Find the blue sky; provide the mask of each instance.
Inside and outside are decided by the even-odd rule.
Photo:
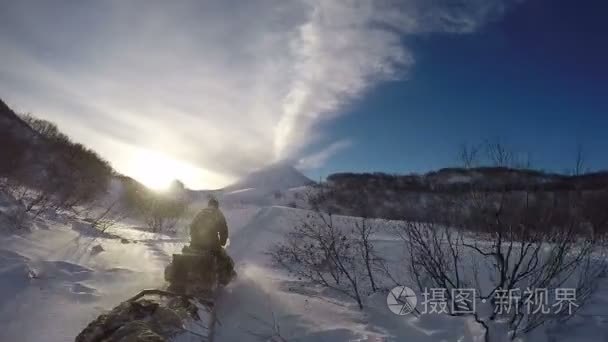
[[[608,3],[603,1],[528,1],[512,9],[504,17],[474,33],[465,35],[441,34],[407,38],[416,60],[407,80],[384,83],[368,92],[348,109],[346,114],[328,128],[331,134],[353,140],[352,146],[328,161],[327,165],[310,175],[315,178],[337,171],[422,172],[458,164],[457,153],[461,143],[479,143],[486,139],[502,141],[516,153],[529,156],[533,167],[561,171],[573,167],[578,144],[583,147],[589,169],[599,169],[608,167],[608,19]]]
[[[289,161],[315,179],[337,171],[421,172],[454,165],[459,144],[499,138],[517,154],[528,154],[534,167],[560,171],[572,165],[578,143],[584,148],[590,169],[606,168],[608,100],[608,30],[606,1],[594,0],[330,0],[183,0],[172,2],[160,0],[57,1],[24,0],[0,2],[0,97],[19,112],[28,112],[53,121],[75,140],[89,146],[111,162],[118,171],[158,188],[177,177],[194,189],[222,187],[253,170],[275,162]]]

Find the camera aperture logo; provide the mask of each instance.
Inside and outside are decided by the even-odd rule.
[[[411,288],[403,286],[399,286],[392,289],[389,293],[387,297],[387,303],[389,310],[395,314],[400,315],[406,315],[414,311],[416,307],[417,303],[417,297],[415,293]]]

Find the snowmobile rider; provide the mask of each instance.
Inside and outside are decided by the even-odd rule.
[[[202,209],[196,216],[192,222],[190,228],[191,245],[193,249],[210,250],[217,250],[223,248],[226,244],[228,237],[228,229],[226,220],[223,214],[219,208],[219,202],[214,198],[209,199],[207,208]]]
[[[208,206],[200,211],[193,220],[190,226],[191,248],[195,250],[209,251],[213,252],[217,256],[220,282],[225,285],[237,274],[234,271],[234,264],[231,258],[227,254],[224,249],[228,239],[228,229],[225,217],[219,208],[219,204],[218,200],[214,198],[210,198],[208,202]]]

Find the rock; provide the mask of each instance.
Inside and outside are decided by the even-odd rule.
[[[91,250],[91,255],[96,255],[104,251],[106,251],[105,250],[101,244],[99,244],[94,246],[93,246]]]
[[[95,229],[92,225],[91,223],[85,221],[77,220],[73,220],[71,226],[72,226],[72,230],[82,233],[90,233],[95,231]]]
[[[121,243],[124,244],[129,244],[130,242],[130,240],[123,238],[121,238]]]

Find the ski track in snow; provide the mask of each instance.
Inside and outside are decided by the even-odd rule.
[[[123,226],[117,227],[102,235],[91,234],[83,223],[69,225],[40,219],[34,224],[40,228],[20,235],[0,236],[0,341],[28,341],[60,342],[71,341],[94,318],[144,288],[164,287],[163,271],[171,256],[187,242],[186,238],[170,237]],[[397,316],[387,311],[385,294],[376,294],[366,299],[366,311],[360,312],[353,302],[325,290],[306,287],[270,266],[266,252],[291,226],[307,214],[302,210],[271,206],[225,210],[231,234],[228,252],[236,261],[238,278],[224,289],[218,303],[218,325],[216,342],[268,340],[278,332],[288,341],[312,342],[325,341],[376,341],[375,337],[383,337],[383,341],[469,341],[465,331],[466,319],[428,315],[421,319],[411,316]],[[608,283],[604,283],[591,304],[577,317],[548,333],[549,341],[608,341],[608,322],[606,306],[608,302]],[[386,250],[394,247],[395,242],[383,236],[379,245]],[[103,248],[102,252],[93,255],[90,250],[99,243]],[[539,333],[538,338],[530,336],[529,341],[543,341],[545,335]],[[126,245],[121,237],[132,242]]]

